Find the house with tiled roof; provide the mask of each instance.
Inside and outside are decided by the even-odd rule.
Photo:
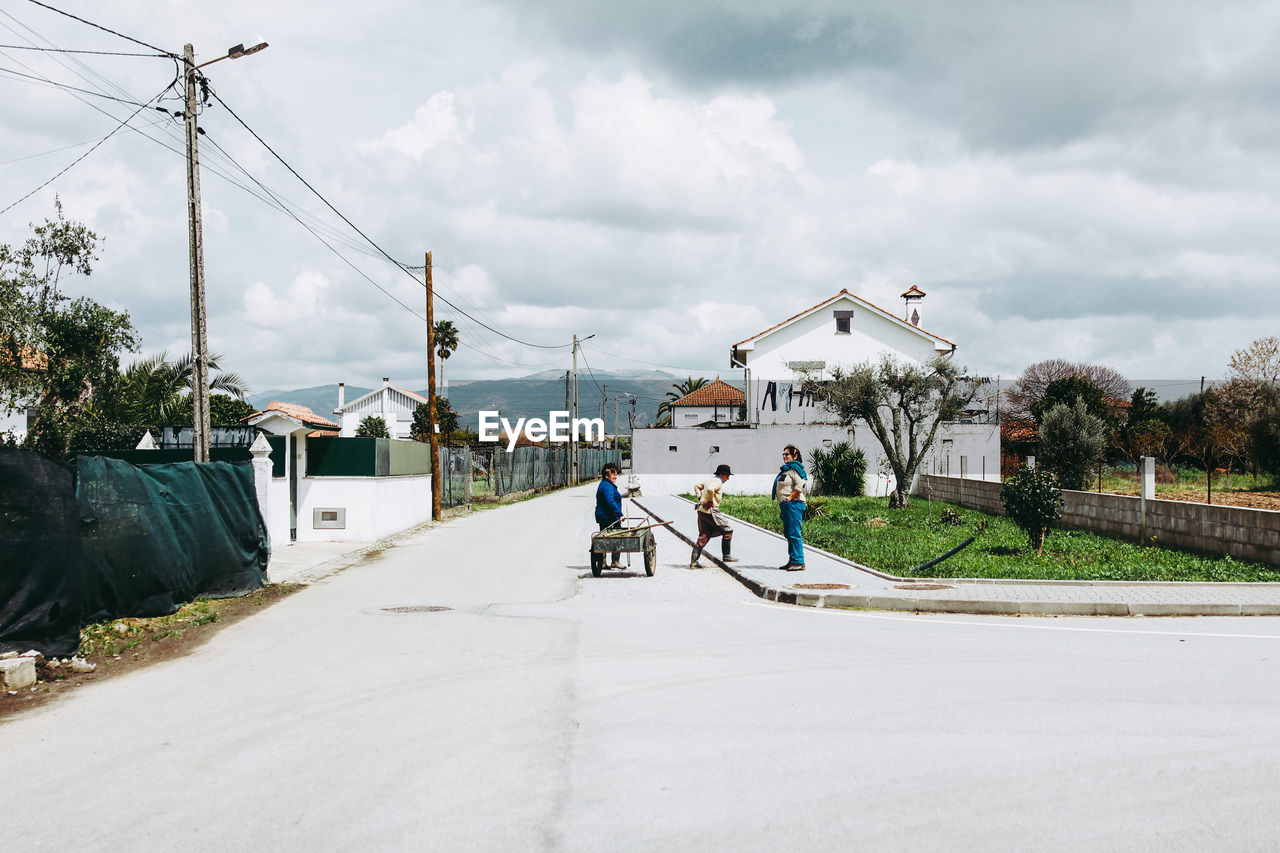
[[[822,413],[802,391],[801,372],[877,361],[886,354],[905,362],[926,363],[938,355],[954,353],[957,344],[920,326],[920,318],[924,292],[914,285],[901,295],[906,307],[901,317],[843,289],[833,296],[730,346],[730,366],[744,371],[751,423],[810,423],[823,421]]]
[[[309,436],[338,435],[339,424],[318,415],[307,406],[276,401],[271,401],[265,409],[241,419],[242,423],[259,427],[272,434],[288,434],[301,431]]]
[[[350,437],[355,435],[360,423],[365,417],[381,417],[387,425],[390,437],[394,439],[407,439],[411,437],[413,416],[417,407],[428,402],[426,398],[410,390],[390,385],[390,379],[384,376],[382,387],[349,402],[345,402],[345,382],[338,383],[338,402],[333,414],[339,417],[341,437]]]
[[[35,416],[35,395],[27,399],[20,400],[12,409],[0,404],[0,440],[7,439],[20,442],[24,440]],[[45,354],[30,348],[23,348],[18,354],[21,370],[28,373],[39,373],[47,368],[47,358]],[[7,349],[0,347],[0,358],[9,358]]]
[[[717,378],[713,381],[698,388],[671,404],[671,425],[678,428],[723,426],[743,423],[746,418],[744,391]]]

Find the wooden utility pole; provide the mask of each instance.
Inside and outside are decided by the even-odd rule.
[[[438,522],[442,516],[438,425],[437,420],[435,370],[433,297],[432,268],[432,253],[427,251],[425,262],[425,276],[427,343],[428,400],[429,412],[429,436],[431,463],[431,492],[432,518]]]
[[[184,47],[184,58],[186,93],[185,121],[189,226],[190,286],[192,345],[193,456],[195,462],[206,462],[210,461],[209,358],[207,338],[206,308],[198,152],[197,101],[197,78],[193,46],[187,43]]]
[[[565,486],[571,485],[571,452],[569,443],[565,442],[566,457],[565,476]],[[569,412],[571,405],[571,401],[570,380],[571,372],[566,370],[565,379],[565,410]]]
[[[570,485],[576,485],[578,481],[578,467],[576,430],[574,424],[577,418],[577,362],[578,338],[576,333],[573,337],[572,389],[570,427],[570,472],[571,476]]]

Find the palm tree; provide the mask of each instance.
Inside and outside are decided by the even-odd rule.
[[[660,404],[657,411],[658,419],[656,426],[661,427],[672,427],[672,417],[673,413],[672,406],[675,402],[707,384],[708,380],[704,378],[697,378],[689,377],[682,382],[673,383],[673,390],[666,393],[667,399]]]
[[[165,351],[132,363],[122,372],[112,392],[112,408],[117,410],[122,420],[133,423],[158,425],[166,423],[190,395],[193,359],[190,353],[170,361]],[[211,378],[210,390],[224,393],[243,401],[249,390],[243,379],[234,372],[219,372]],[[219,354],[210,354],[209,366],[213,370],[219,370]]]
[[[436,348],[436,354],[441,360],[441,384],[444,388],[444,363],[459,346],[458,330],[452,321],[444,320],[436,322],[434,329],[434,341]]]

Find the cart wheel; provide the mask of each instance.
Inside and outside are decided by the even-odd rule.
[[[604,554],[592,552],[589,554],[591,570],[594,577],[600,578],[605,565]]]
[[[646,575],[652,577],[656,571],[656,542],[653,536],[649,535],[646,539],[644,546],[644,564]]]

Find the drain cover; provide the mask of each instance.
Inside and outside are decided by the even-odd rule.
[[[932,583],[911,583],[895,585],[894,589],[909,590],[931,590],[954,589],[955,587],[949,585]]]
[[[420,605],[418,606],[411,606],[391,607],[381,608],[384,612],[399,613],[428,613],[435,612],[450,611],[451,607],[434,605]]]
[[[810,584],[793,584],[790,588],[799,589],[831,590],[840,589],[850,589],[850,585],[835,583],[812,583]]]

